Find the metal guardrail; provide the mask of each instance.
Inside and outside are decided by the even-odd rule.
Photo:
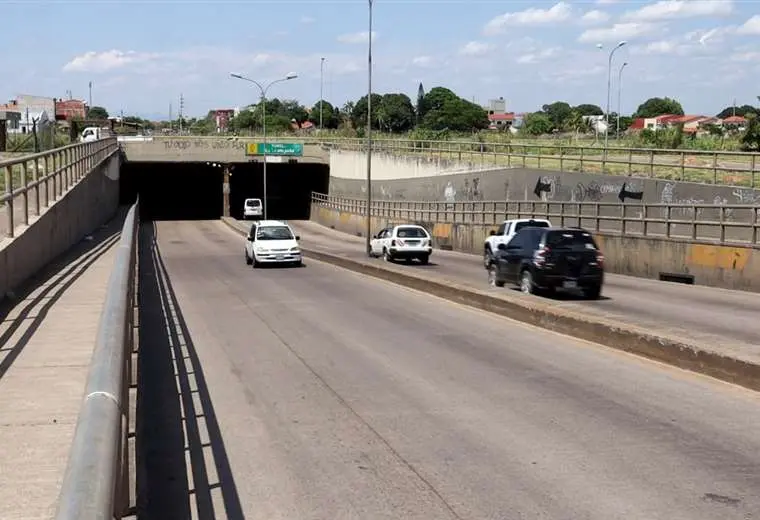
[[[5,235],[10,238],[15,237],[15,227],[18,218],[25,225],[29,224],[30,216],[39,216],[42,208],[46,208],[62,197],[64,193],[105,160],[118,151],[117,138],[111,137],[96,141],[74,144],[40,153],[28,155],[0,162],[0,171],[4,184],[3,193],[0,197],[0,204],[5,205]]]
[[[554,225],[582,227],[596,233],[613,233],[627,236],[702,241],[721,244],[760,247],[760,206],[747,205],[656,204],[575,202],[511,201],[412,201],[372,200],[371,216],[432,224],[443,223],[495,226],[508,219],[521,218],[548,218]],[[331,209],[362,215],[366,214],[366,200],[312,193],[312,202]]]
[[[372,139],[372,151],[400,155],[432,157],[477,165],[481,167],[515,167],[634,176],[739,186],[760,187],[760,153],[669,149],[632,148],[559,145],[540,141],[493,143],[489,142],[439,141],[412,139],[380,139]],[[286,142],[294,141],[309,144],[318,144],[340,150],[367,151],[366,139],[332,137],[278,136],[269,139]],[[256,141],[257,136],[227,136],[153,136],[153,141],[193,139]]]
[[[134,308],[136,300],[135,281],[139,224],[139,199],[129,210],[122,231],[112,272],[109,278],[107,296],[101,316],[83,402],[80,412],[59,499],[55,520],[103,520],[124,517],[130,505],[128,439],[129,421],[129,390],[131,375],[131,353],[134,342]]]

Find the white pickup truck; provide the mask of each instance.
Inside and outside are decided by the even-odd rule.
[[[507,244],[516,233],[521,229],[525,227],[552,227],[551,221],[544,219],[514,219],[510,220],[505,220],[496,231],[491,231],[484,244],[484,254],[483,259],[485,268],[489,269],[493,259],[493,252],[497,250],[500,244]]]

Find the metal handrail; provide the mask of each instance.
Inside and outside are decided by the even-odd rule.
[[[760,153],[695,150],[611,147],[554,144],[543,141],[525,142],[439,141],[419,139],[399,139],[377,138],[372,141],[373,152],[433,158],[490,167],[511,168],[515,167],[608,174],[631,175],[718,184],[760,187]],[[293,141],[347,151],[366,151],[367,141],[363,139],[326,136],[278,136],[278,141]],[[149,139],[156,142],[171,141],[193,141],[228,140],[255,141],[257,136],[156,136]]]
[[[59,498],[56,520],[102,520],[120,518],[126,514],[130,504],[128,443],[129,419],[129,389],[131,374],[131,352],[134,342],[133,324],[134,320],[135,281],[139,227],[139,199],[127,212],[108,285],[107,297],[101,314],[83,402],[81,407]]]
[[[20,218],[24,225],[28,225],[31,216],[40,216],[42,208],[47,208],[59,199],[74,185],[119,150],[117,139],[113,136],[100,140],[73,144],[47,151],[7,160],[0,161],[0,172],[4,180],[4,189],[0,201],[5,207],[5,235],[12,239],[15,235],[16,219]],[[18,198],[21,204],[20,208],[16,208]],[[30,198],[32,205],[30,209]]]
[[[546,218],[561,226],[580,226],[596,233],[611,233],[632,236],[687,240],[760,247],[760,205],[661,204],[592,202],[516,201],[436,201],[384,200],[374,200],[371,206],[371,216],[433,224],[441,223],[495,226],[508,219],[517,218]],[[366,215],[366,199],[312,193],[312,202],[321,206],[359,215]]]

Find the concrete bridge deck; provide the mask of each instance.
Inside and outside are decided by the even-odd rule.
[[[54,514],[80,408],[96,334],[123,220],[121,215],[76,245],[41,273],[0,310],[0,460],[0,518],[4,520],[49,520]]]

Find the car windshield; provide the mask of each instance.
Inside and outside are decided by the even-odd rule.
[[[289,240],[294,238],[294,237],[290,229],[286,226],[269,226],[265,227],[259,227],[256,234],[256,240]]]
[[[544,221],[525,221],[519,222],[515,225],[515,233],[521,229],[526,227],[537,228],[545,228],[550,227],[548,223]]]
[[[547,246],[557,249],[598,249],[591,234],[586,231],[580,229],[576,230],[572,230],[551,231],[547,233],[545,242]]]
[[[246,202],[246,206],[251,207],[257,207],[261,204],[259,200],[247,200]]]
[[[400,227],[397,231],[397,237],[402,238],[427,238],[427,234],[425,230],[419,227]]]

